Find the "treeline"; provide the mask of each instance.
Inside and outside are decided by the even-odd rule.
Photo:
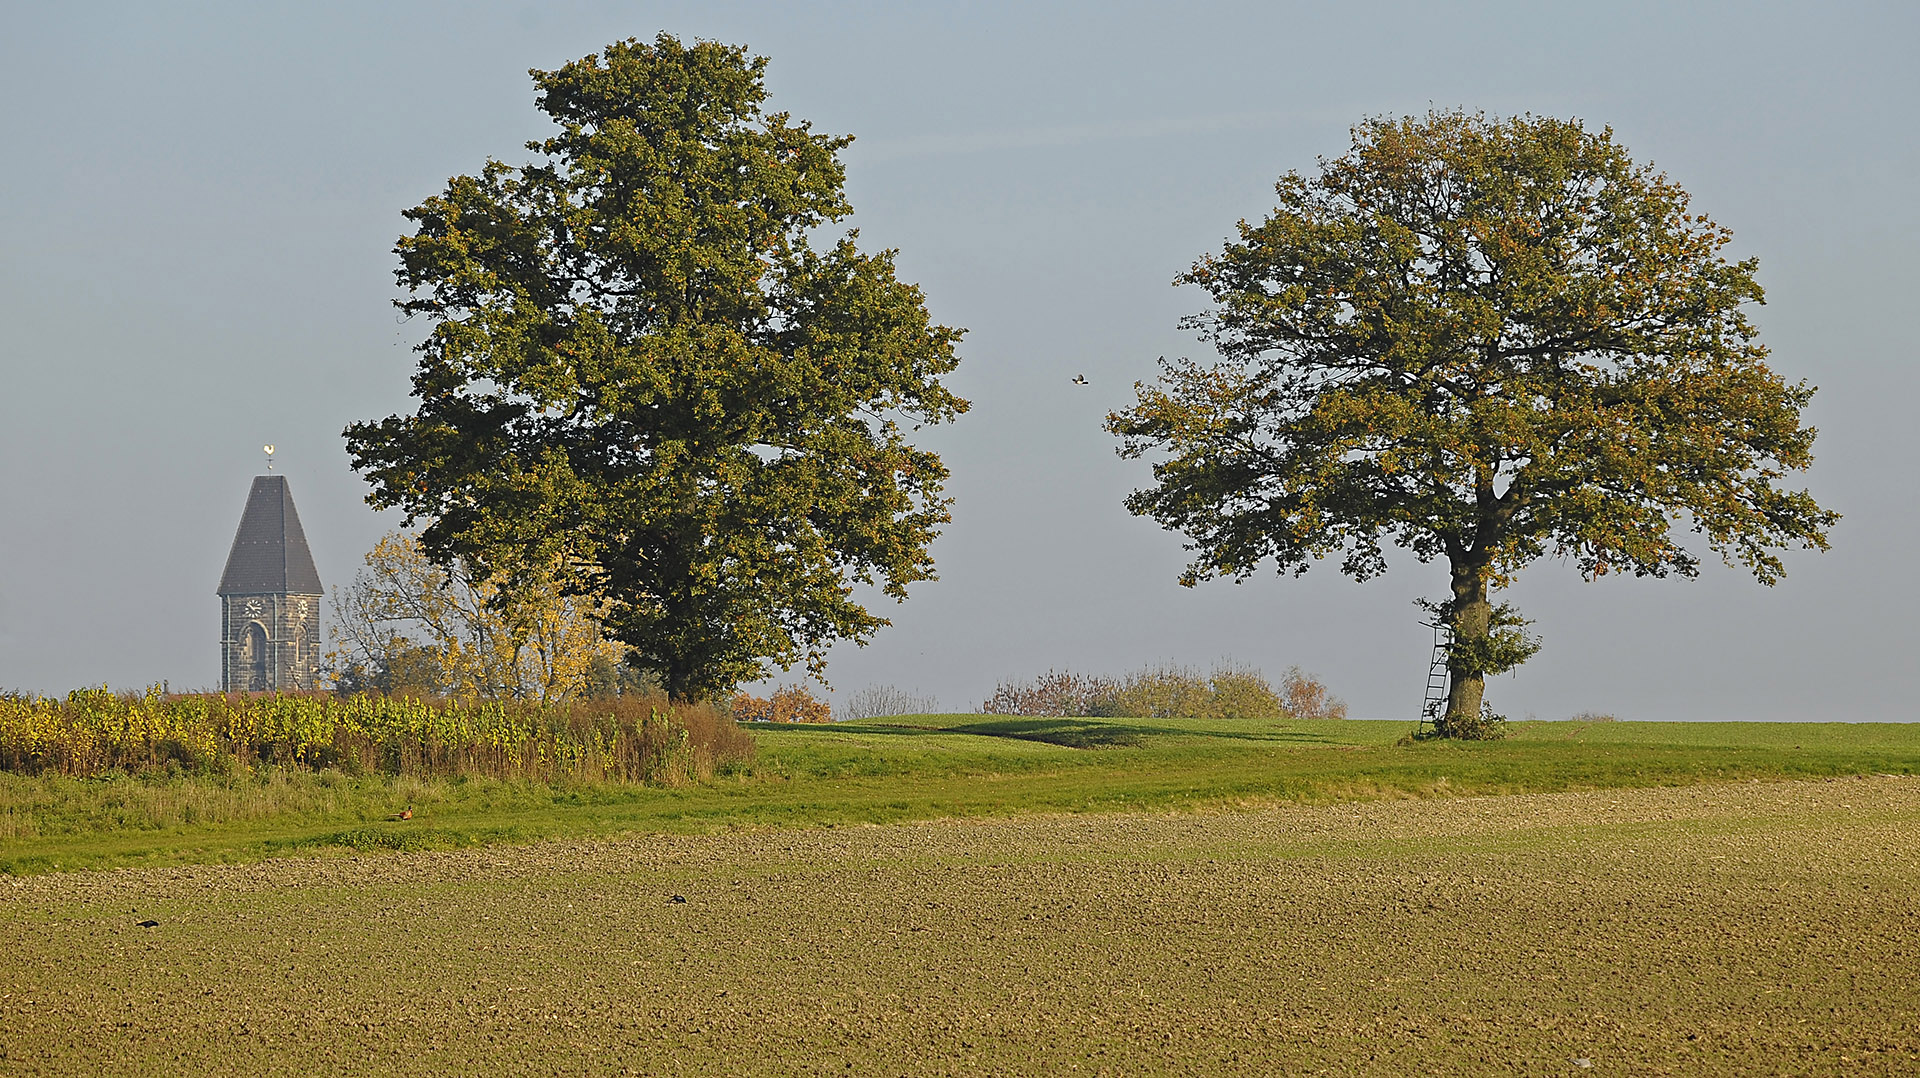
[[[667,784],[710,777],[717,769],[752,758],[754,741],[711,706],[672,704],[663,696],[626,696],[559,704],[518,701],[453,702],[371,694],[213,694],[115,693],[103,689],[75,691],[62,698],[15,695],[0,697],[0,769],[88,777],[114,771],[137,773],[171,769],[238,774],[262,766],[430,776],[480,776],[541,781],[623,781]]]
[[[1320,681],[1296,667],[1290,667],[1277,690],[1258,669],[1223,662],[1208,675],[1177,665],[1151,667],[1117,678],[1089,676],[1067,671],[1052,671],[1027,681],[1002,682],[980,708],[981,713],[1033,716],[1236,719],[1275,718],[1345,718],[1347,705]]]

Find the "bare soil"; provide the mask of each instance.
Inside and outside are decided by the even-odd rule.
[[[1279,1074],[1909,1074],[1920,1072],[1920,779],[1880,778],[1281,808],[1233,814],[1050,817],[691,836],[0,879],[0,1075],[79,1074]]]

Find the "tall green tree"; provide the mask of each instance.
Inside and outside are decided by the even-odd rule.
[[[1688,194],[1663,174],[1633,161],[1608,130],[1593,134],[1576,121],[1449,112],[1360,123],[1348,154],[1277,181],[1278,208],[1176,280],[1206,289],[1215,305],[1183,322],[1220,351],[1222,362],[1165,361],[1157,384],[1137,386],[1137,404],[1107,417],[1126,457],[1155,455],[1154,485],[1129,497],[1128,508],[1186,534],[1196,555],[1182,581],[1247,576],[1269,557],[1293,574],[1334,553],[1346,574],[1362,580],[1384,571],[1383,540],[1449,564],[1450,592],[1432,607],[1452,626],[1451,691],[1438,731],[1455,737],[1478,734],[1486,676],[1515,667],[1538,648],[1515,613],[1488,596],[1522,566],[1546,554],[1570,558],[1584,575],[1695,576],[1699,562],[1675,532],[1693,530],[1716,552],[1772,585],[1785,571],[1776,551],[1794,545],[1823,549],[1837,516],[1780,480],[1809,466],[1815,431],[1799,422],[1814,389],[1772,373],[1744,308],[1763,299],[1755,260],[1727,261],[1728,231],[1690,209]]]
[[[862,254],[853,231],[827,232],[850,213],[839,154],[852,138],[817,134],[785,113],[765,112],[764,60],[737,47],[661,36],[651,43],[628,40],[555,70],[530,72],[558,133],[527,146],[541,157],[519,168],[492,160],[405,214],[417,227],[398,242],[400,309],[429,323],[413,380],[417,411],[346,428],[350,457],[374,487],[368,502],[426,522],[419,541],[434,561],[507,576],[518,566],[560,566],[568,591],[594,599],[611,634],[676,697],[705,697],[803,660],[816,675],[832,640],[864,640],[887,623],[854,600],[856,583],[904,600],[907,584],[934,576],[928,545],[949,518],[942,461],[909,443],[902,426],[948,421],[968,408],[938,380],[954,369],[960,330],[932,323],[921,290],[896,278],[893,250]]]

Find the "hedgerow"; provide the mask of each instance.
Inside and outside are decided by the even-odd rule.
[[[1032,716],[1060,716],[1231,719],[1256,718],[1345,718],[1346,706],[1317,679],[1295,667],[1289,668],[1278,693],[1259,670],[1223,661],[1208,676],[1178,665],[1153,666],[1115,679],[1054,670],[1027,681],[1002,682],[980,708],[981,713]]]
[[[140,694],[81,689],[61,698],[15,695],[0,697],[0,769],[32,774],[51,772],[80,777],[173,768],[228,773],[266,766],[422,775],[668,783],[709,776],[720,767],[752,757],[753,740],[708,706],[671,705],[664,697],[622,697],[557,705],[502,701],[468,703],[368,694],[164,694],[156,688]]]

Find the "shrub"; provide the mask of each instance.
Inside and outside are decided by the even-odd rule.
[[[1002,682],[979,710],[988,714],[1164,718],[1275,718],[1295,714],[1257,669],[1223,661],[1208,677],[1176,664],[1149,667],[1115,680],[1052,670],[1030,682]],[[1319,689],[1310,717],[1344,717],[1345,707],[1316,681],[1299,674],[1302,684]],[[1299,675],[1296,667],[1288,675]]]
[[[845,720],[871,719],[898,715],[931,714],[939,712],[939,705],[933,698],[916,696],[890,685],[874,685],[850,694],[842,707],[841,718]]]
[[[978,710],[982,713],[1028,716],[1081,716],[1095,714],[1094,708],[1108,687],[1103,681],[1072,673],[1051,670],[1029,682],[1002,682]]]
[[[1292,712],[1260,671],[1231,662],[1224,662],[1214,669],[1210,681],[1212,696],[1211,708],[1213,717],[1228,719],[1274,718],[1284,716],[1300,717]]]
[[[1295,718],[1328,719],[1344,719],[1347,714],[1346,704],[1315,677],[1302,671],[1298,666],[1290,666],[1282,681],[1281,702],[1286,714]]]
[[[1182,717],[1206,717],[1211,710],[1212,693],[1208,682],[1189,669],[1169,664],[1165,666],[1144,669],[1117,680],[1101,682],[1101,688],[1085,714],[1113,716],[1165,718]]]
[[[732,701],[733,718],[740,722],[811,723],[829,723],[833,721],[830,706],[816,697],[804,686],[779,686],[770,699],[762,699],[746,693],[736,693]]]
[[[1463,740],[1498,740],[1506,738],[1508,721],[1505,716],[1494,712],[1489,705],[1484,703],[1481,712],[1477,719],[1452,723],[1448,732],[1449,736]]]

